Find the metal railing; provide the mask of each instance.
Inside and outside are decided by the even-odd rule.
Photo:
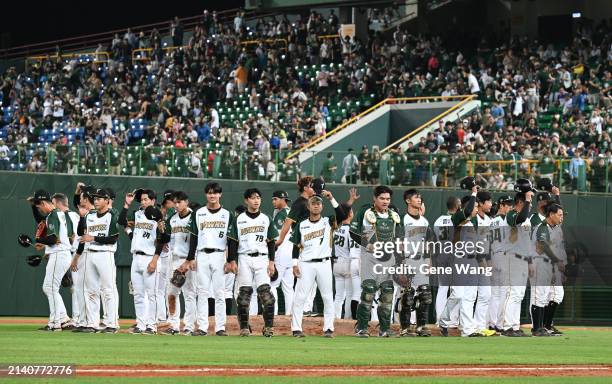
[[[572,159],[549,157],[541,159],[529,159],[479,160],[483,155],[469,154],[430,154],[403,152],[396,150],[384,155],[379,148],[373,147],[368,155],[356,154],[357,160],[345,158],[348,153],[333,151],[318,153],[312,152],[311,160],[302,164],[286,150],[273,149],[260,151],[253,148],[242,148],[236,143],[224,145],[211,143],[184,147],[146,145],[144,139],[141,145],[121,146],[85,144],[38,146],[13,146],[7,156],[0,155],[0,169],[36,172],[146,176],[215,178],[245,180],[295,181],[302,175],[323,176],[329,183],[378,184],[455,188],[463,178],[469,175],[476,176],[478,183],[484,188],[492,190],[511,190],[514,179],[528,178],[535,182],[541,177],[548,177],[565,192],[610,193],[612,180],[612,158],[598,158],[581,162],[570,171]]]

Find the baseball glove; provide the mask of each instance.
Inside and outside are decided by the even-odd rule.
[[[279,276],[277,268],[274,268],[274,272],[272,276],[270,278],[271,282],[275,282],[278,278]]]
[[[46,236],[46,222],[43,220],[41,220],[38,224],[35,237],[38,239]]]
[[[18,236],[18,242],[21,246],[26,248],[31,246],[33,242],[31,238],[26,234],[22,234]]]
[[[178,288],[180,288],[184,285],[186,280],[186,276],[184,272],[182,272],[177,269],[173,271],[173,275],[170,281],[172,284]]]
[[[68,270],[61,280],[61,286],[67,288],[71,287],[73,284],[73,282],[71,272],[72,271]]]
[[[26,257],[26,263],[31,266],[33,267],[37,267],[41,262],[42,261],[42,257],[39,255],[31,255]]]
[[[152,220],[157,222],[163,219],[163,215],[162,213],[157,207],[153,206],[150,206],[146,208],[144,212],[145,216],[148,220]]]

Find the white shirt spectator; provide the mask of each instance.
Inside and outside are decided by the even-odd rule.
[[[0,145],[0,160],[9,160],[9,155],[10,151],[8,147],[4,143],[1,147]]]
[[[182,95],[177,98],[176,103],[176,107],[180,106],[181,110],[183,116],[187,116],[191,107],[191,105],[190,101],[186,96]]]
[[[214,108],[211,108],[210,112],[211,116],[211,121],[210,125],[213,136],[216,136],[218,129],[219,131],[220,124],[220,120],[218,111]]]
[[[61,99],[58,98],[53,101],[53,117],[56,118],[63,118],[64,114],[63,104]]]
[[[236,89],[235,82],[232,78],[226,85],[226,97],[227,99],[231,99],[234,97],[235,87]]]
[[[471,73],[469,73],[468,76],[468,85],[470,89],[470,93],[473,94],[480,92],[480,88],[476,77]]]
[[[604,121],[604,120],[598,113],[594,113],[590,120],[590,123],[594,125],[598,134],[601,134],[602,132],[602,128]]]
[[[43,117],[43,118],[47,116],[52,115],[53,111],[53,103],[52,99],[48,98],[46,98],[43,105],[44,106]]]

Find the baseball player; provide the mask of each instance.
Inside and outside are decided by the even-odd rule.
[[[559,336],[563,334],[553,326],[553,318],[555,309],[561,302],[563,298],[562,281],[562,276],[567,260],[562,226],[564,215],[563,208],[557,202],[550,202],[544,209],[546,216],[545,220],[534,229],[535,236],[536,254],[534,258],[534,270],[530,277],[532,282],[531,305],[531,310],[533,326],[532,335],[537,336]]]
[[[520,315],[521,303],[524,298],[528,276],[529,266],[532,262],[531,230],[532,230],[528,216],[531,209],[531,203],[533,195],[532,191],[516,193],[514,200],[514,208],[508,211],[505,220],[510,229],[508,240],[509,244],[502,265],[502,272],[507,271],[507,276],[503,273],[500,288],[500,318],[503,336],[512,337],[522,337],[527,336],[520,329]]]
[[[447,213],[439,217],[434,223],[434,233],[438,242],[443,243],[453,240],[453,226],[451,218],[461,207],[461,202],[459,198],[452,196],[447,199]],[[438,276],[438,288],[435,305],[436,315],[436,325],[439,325],[439,320],[447,301],[450,285],[450,277],[440,273]],[[435,256],[436,267],[453,267],[454,254],[450,253],[440,253]],[[459,307],[455,307],[454,312],[450,314],[449,328],[457,328],[459,320]]]
[[[131,252],[133,256],[131,271],[131,279],[134,292],[134,301],[137,325],[132,333],[137,334],[153,335],[157,333],[157,317],[158,297],[157,293],[158,273],[158,262],[163,245],[169,241],[169,235],[163,232],[164,227],[160,211],[159,214],[159,222],[144,215],[147,208],[155,209],[156,194],[153,190],[145,189],[132,193],[128,193],[125,198],[125,202],[118,221],[122,225],[126,224],[131,238]],[[128,217],[128,207],[135,198],[141,204],[141,209],[131,212]]]
[[[386,186],[378,186],[374,188],[373,206],[361,212],[353,220],[351,224],[351,236],[361,244],[361,266],[360,275],[362,279],[361,286],[361,295],[356,314],[357,318],[356,333],[357,337],[365,338],[369,337],[368,327],[374,299],[378,290],[379,294],[377,313],[379,322],[379,337],[391,337],[396,336],[390,329],[393,305],[394,284],[388,269],[383,269],[397,264],[395,254],[374,255],[374,244],[381,242],[394,242],[404,236],[400,216],[394,211],[389,209],[393,190]]]
[[[335,280],[335,288],[336,292],[334,300],[336,318],[341,319],[345,300],[350,304],[345,308],[345,318],[354,318],[359,301],[360,293],[360,285],[361,281],[359,276],[360,262],[360,245],[352,239],[350,235],[350,224],[354,216],[354,213],[351,206],[345,203],[340,203],[343,215],[335,217],[340,224],[334,233],[334,250],[336,261],[333,267],[333,272]]]
[[[46,232],[36,237],[35,249],[39,250],[44,249],[48,259],[43,286],[43,291],[48,298],[50,313],[48,324],[41,330],[50,331],[61,331],[63,322],[68,321],[65,305],[59,291],[62,278],[69,268],[72,257],[70,252],[72,247],[71,240],[73,236],[72,227],[69,216],[60,211],[53,205],[50,194],[43,190],[37,190],[30,201],[45,219]]]
[[[495,333],[485,332],[480,332],[474,320],[474,306],[477,294],[477,284],[474,277],[458,273],[458,265],[465,265],[475,267],[479,264],[476,259],[479,255],[475,253],[463,255],[455,254],[455,272],[452,277],[450,294],[439,321],[440,331],[443,336],[448,336],[448,329],[451,319],[450,315],[459,305],[461,336],[468,337],[490,336]],[[476,217],[478,211],[477,198],[478,187],[474,184],[471,188],[472,194],[464,197],[461,201],[462,209],[453,214],[451,218],[454,227],[453,231],[454,243],[460,241],[465,244],[470,243],[475,244],[479,241],[478,224]]]
[[[63,193],[57,193],[52,196],[52,202],[55,207],[62,212],[70,217],[74,237],[72,241],[71,253],[74,255],[77,252],[80,236],[76,235],[78,231],[78,226],[80,218],[79,214],[73,211],[70,211],[68,204],[68,198]],[[78,319],[83,315],[79,312],[81,308],[80,301],[84,296],[75,288],[75,278],[80,272],[71,272],[73,284],[70,288],[72,301],[72,321],[62,327],[65,330],[73,330],[75,327],[75,319]]]
[[[118,333],[118,316],[115,312],[118,308],[115,302],[117,298],[115,294],[116,276],[114,257],[117,248],[118,234],[116,213],[110,209],[110,193],[104,189],[98,189],[91,195],[94,199],[95,212],[88,213],[84,218],[86,230],[80,239],[81,245],[76,254],[81,254],[84,248],[84,244],[88,244],[87,249],[88,256],[83,267],[84,279],[84,288],[86,296],[86,326],[80,332],[91,333],[99,332],[110,333]],[[100,312],[99,303],[97,299],[98,291],[101,295],[105,314],[104,323],[106,327],[100,330]]]
[[[403,197],[407,207],[407,212],[403,218],[404,236],[407,241],[408,248],[404,250],[405,264],[414,268],[416,273],[408,277],[407,282],[402,283],[398,301],[398,309],[401,330],[400,337],[419,336],[426,337],[431,336],[431,332],[426,326],[428,320],[429,306],[432,302],[432,294],[428,276],[420,272],[423,264],[430,265],[429,253],[419,245],[429,239],[429,222],[421,213],[422,201],[420,193],[415,189],[405,190]],[[410,330],[411,313],[416,311],[416,330]]]
[[[489,240],[491,219],[489,215],[492,205],[492,195],[486,191],[480,191],[477,193],[478,207],[478,212],[476,216],[477,222],[478,239],[482,242],[485,253],[484,257],[479,260],[479,266],[487,267],[490,262],[490,245]],[[489,304],[491,296],[491,280],[489,276],[479,274],[478,278],[477,299],[474,314],[474,320],[477,328],[483,335],[496,334],[496,331],[488,328],[488,322]]]
[[[293,302],[294,290],[294,276],[292,270],[292,244],[287,236],[284,241],[277,249],[275,255],[275,267],[279,277],[276,280],[271,282],[272,292],[275,297],[275,315],[278,315],[278,294],[277,290],[280,285],[282,287],[285,307],[285,315],[290,315]],[[272,196],[272,204],[274,209],[273,222],[278,232],[281,231],[288,214],[289,210],[287,203],[291,201],[285,191],[275,191]]]
[[[564,334],[553,325],[552,320],[557,307],[562,302],[564,295],[564,291],[562,283],[562,271],[559,267],[555,267],[555,282],[551,287],[551,296],[549,304],[545,306],[544,315],[544,327],[552,336],[559,336]],[[560,191],[558,187],[550,185],[549,188],[543,187],[550,190],[550,192],[541,192],[536,196],[537,204],[537,212],[531,215],[530,220],[532,228],[545,221],[546,219],[545,207],[552,202],[554,202],[560,205]]]
[[[491,218],[490,229],[490,237],[491,265],[493,269],[493,274],[491,277],[491,298],[489,303],[488,320],[489,329],[492,329],[504,335],[503,322],[503,315],[508,297],[510,288],[508,283],[504,284],[504,282],[511,270],[509,262],[513,262],[509,259],[511,248],[509,239],[510,229],[506,220],[507,215],[513,207],[513,198],[508,195],[499,197],[496,203],[497,208],[495,217]],[[502,291],[502,286],[506,287]]]
[[[273,337],[274,310],[275,300],[274,296],[271,292],[270,279],[274,272],[275,243],[278,233],[270,217],[260,211],[261,199],[261,192],[255,188],[249,188],[244,193],[244,200],[248,210],[236,217],[230,229],[228,259],[230,263],[230,268],[236,275],[238,290],[237,302],[238,310],[238,318],[240,329],[240,336],[249,336],[251,332],[249,324],[249,310],[253,288],[253,283],[255,282],[258,297],[262,304],[263,310],[264,327],[262,333],[266,337]]]
[[[170,270],[172,259],[168,244],[166,244],[162,249],[158,266],[159,271],[158,276],[159,280],[157,284],[157,300],[158,304],[157,309],[157,319],[158,325],[165,323],[167,320],[168,281],[170,280],[172,273]],[[162,202],[160,208],[166,224],[170,216],[174,215],[175,211],[174,190],[166,190],[163,194]]]
[[[208,304],[209,296],[215,299],[215,336],[228,336],[225,330],[226,316],[225,285],[226,251],[228,243],[228,237],[232,230],[233,214],[221,206],[220,200],[222,196],[222,188],[217,182],[210,182],[205,187],[207,204],[194,212],[191,222],[191,235],[188,257],[179,270],[185,271],[195,269],[197,293],[197,314],[198,330],[193,332],[193,336],[207,336],[209,323],[208,318],[209,311]]]
[[[294,245],[293,250],[293,271],[295,276],[299,278],[296,287],[296,292],[291,321],[292,332],[294,337],[305,337],[302,330],[303,306],[313,284],[316,282],[320,290],[324,306],[324,322],[323,327],[324,337],[332,338],[334,330],[334,317],[335,313],[333,293],[333,277],[331,259],[333,255],[333,233],[336,226],[336,221],[334,217],[321,217],[323,206],[321,196],[315,195],[308,200],[309,218],[298,223],[295,228],[291,240]],[[323,196],[330,201],[338,216],[346,215],[340,208],[330,191],[322,191]]]
[[[192,222],[192,211],[189,207],[189,199],[186,193],[178,190],[174,195],[176,202],[176,212],[168,217],[166,228],[170,229],[171,236],[169,244],[169,254],[171,258],[171,263],[168,273],[170,275],[184,263],[189,253],[189,247]],[[196,309],[196,291],[195,276],[196,272],[188,269],[185,273],[185,283],[180,289],[172,284],[168,284],[168,320],[170,324],[169,328],[162,333],[172,335],[180,333],[180,314],[181,312],[179,294],[183,293],[185,305],[184,324],[183,334],[188,336],[193,334],[197,314]]]

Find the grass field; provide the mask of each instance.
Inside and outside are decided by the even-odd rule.
[[[333,365],[338,366],[351,366],[453,364],[476,366],[488,364],[495,365],[566,365],[597,364],[612,365],[612,328],[565,328],[566,336],[546,338],[476,338],[442,337],[392,339],[340,337],[331,340],[316,336],[299,339],[284,336],[268,339],[261,337],[240,338],[236,336],[224,337],[147,336],[126,334],[77,334],[70,332],[45,333],[36,330],[39,325],[27,324],[0,324],[0,364],[53,364],[142,366],[147,365],[180,366],[245,366],[260,367]],[[208,376],[205,381],[209,383],[244,382],[330,383],[359,382],[404,382],[409,378],[352,377],[212,377]],[[518,377],[475,378],[455,377],[410,377],[413,383],[460,383],[465,381],[480,383],[528,383],[528,374]],[[540,377],[537,382],[550,382],[595,383],[612,382],[612,377],[566,377],[573,372],[565,372],[563,377]],[[112,381],[131,382],[202,382],[204,378],[182,377],[117,378],[113,376]],[[79,377],[78,382],[102,383],[111,381],[108,377]],[[75,382],[75,378],[51,379],[52,383]],[[30,382],[30,379],[19,379],[19,383]],[[42,379],[31,379],[39,384]]]

